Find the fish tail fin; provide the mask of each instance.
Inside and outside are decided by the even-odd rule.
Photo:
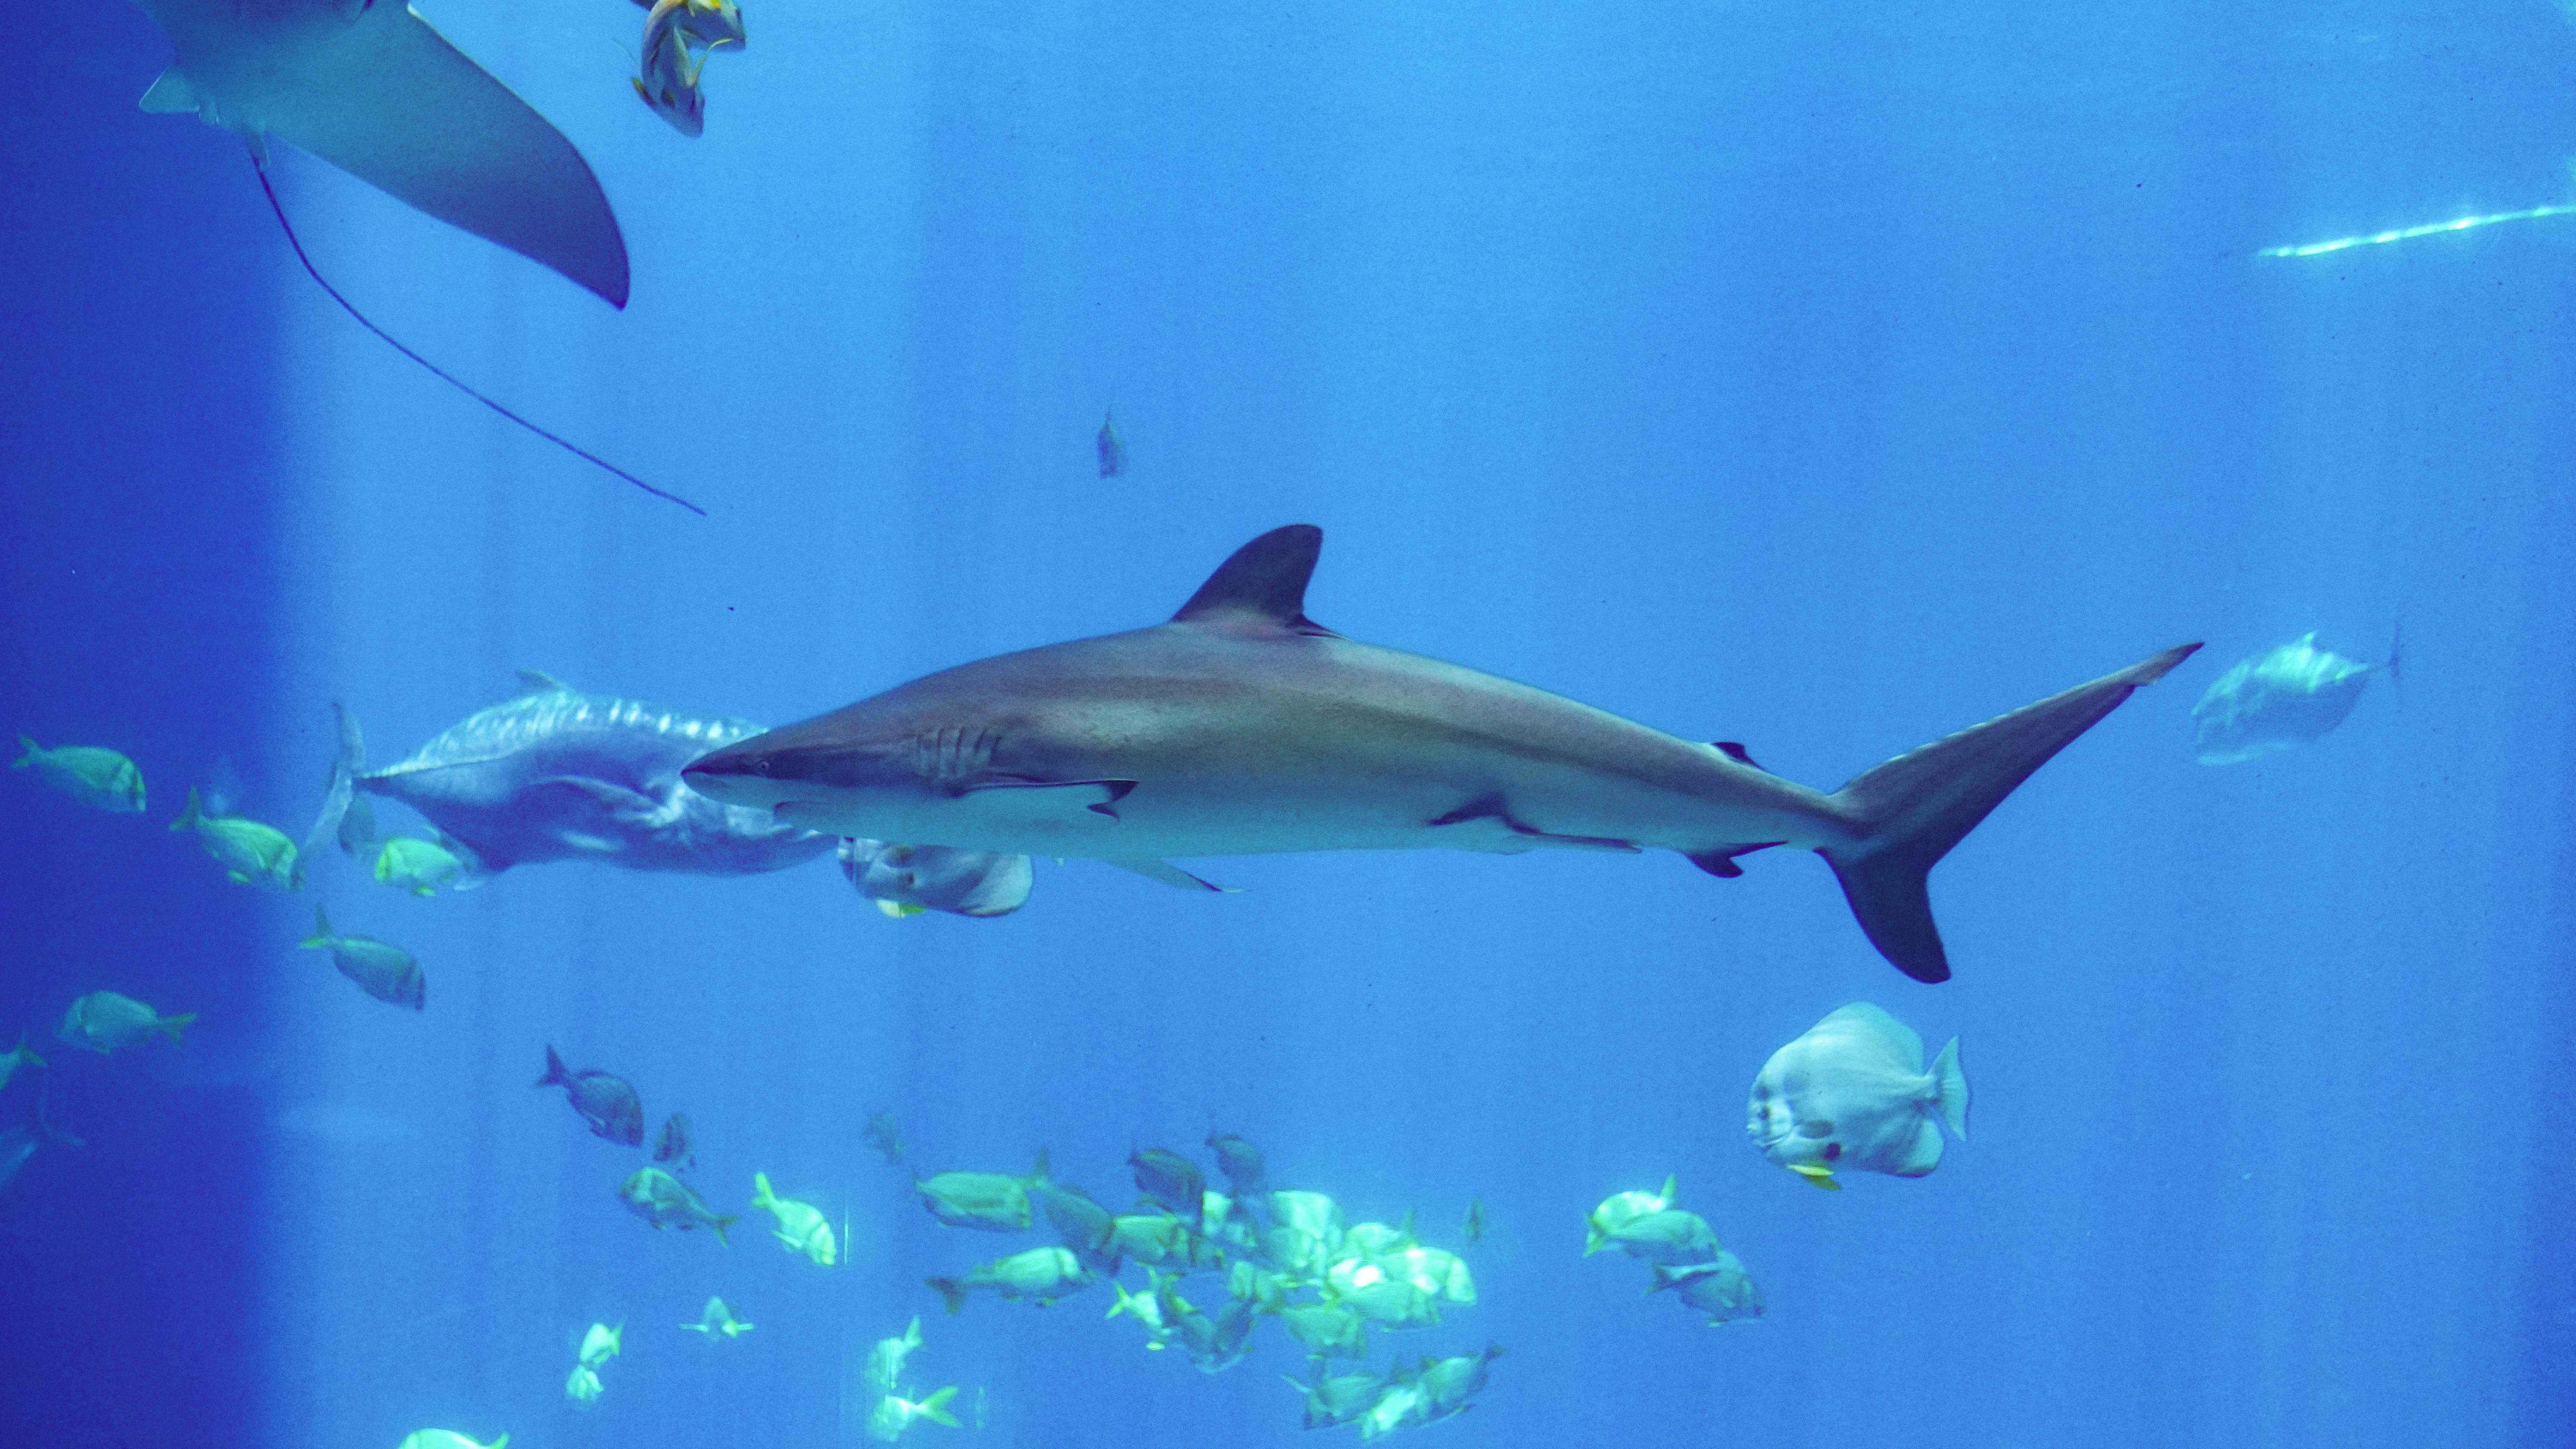
[[[534,1087],[569,1084],[569,1074],[557,1051],[549,1043],[546,1047],[547,1066],[545,1074],[534,1083]]]
[[[491,1444],[484,1449],[506,1449],[510,1436],[505,1432],[497,1437]]]
[[[363,744],[358,725],[345,706],[335,700],[333,707],[337,723],[338,746],[327,780],[325,801],[301,847],[307,855],[317,850],[323,842],[340,837],[343,823],[355,800],[355,777],[364,764]],[[354,853],[349,842],[343,838],[341,847]]]
[[[922,1346],[920,1318],[917,1314],[911,1318],[904,1336],[904,1342],[907,1349],[916,1349]]]
[[[175,832],[194,829],[201,818],[202,809],[200,793],[197,787],[191,786],[181,816],[172,822],[169,829]]]
[[[1931,1074],[1935,1084],[1934,1102],[1953,1135],[1966,1141],[1969,1100],[1969,1088],[1959,1061],[1959,1040],[1954,1037],[1944,1047],[1932,1065]]]
[[[948,1427],[956,1428],[961,1426],[957,1418],[946,1409],[959,1391],[954,1385],[941,1388],[915,1407],[920,1416]]]
[[[21,1036],[9,1055],[24,1065],[42,1068],[47,1065],[44,1058],[28,1048],[28,1033],[22,1029]]]
[[[12,764],[12,768],[29,768],[40,748],[32,738],[22,734],[18,736],[23,752]]]
[[[1656,1264],[1651,1266],[1652,1280],[1642,1296],[1650,1296],[1655,1293],[1671,1288],[1680,1280],[1667,1265]]]
[[[333,933],[325,910],[317,903],[315,931],[313,935],[299,943],[299,949],[322,949],[328,947]]]
[[[772,1208],[776,1201],[771,1185],[764,1172],[755,1171],[755,1193],[751,1203],[754,1208]]]
[[[947,1311],[952,1315],[962,1310],[967,1294],[965,1287],[959,1280],[942,1277],[932,1277],[925,1280],[926,1284],[941,1295]]]
[[[711,1226],[721,1245],[729,1248],[729,1241],[726,1231],[740,1219],[737,1215],[721,1215],[712,1220]]]
[[[183,1032],[186,1027],[198,1019],[198,1013],[182,1013],[160,1018],[156,1023],[159,1029],[165,1032],[173,1042],[183,1044]]]
[[[1669,1207],[1677,1202],[1677,1174],[1669,1173],[1661,1188],[1660,1196]]]
[[[1866,936],[1882,955],[1911,978],[1928,983],[1947,980],[1951,971],[1929,906],[1927,872],[2020,783],[2142,686],[2154,682],[2200,647],[2196,642],[2170,649],[2131,666],[1896,757],[1858,776],[1831,797],[1832,806],[1860,832],[1851,843],[1820,847]]]
[[[1049,1180],[1050,1165],[1048,1149],[1042,1146],[1037,1152],[1030,1174],[1026,1181],[1033,1184],[1046,1184]]]

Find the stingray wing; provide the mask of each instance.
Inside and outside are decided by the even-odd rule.
[[[308,53],[293,86],[272,97],[266,118],[270,132],[429,214],[553,268],[621,309],[629,296],[628,262],[619,227],[592,172],[567,138],[509,89],[452,45],[406,5],[381,0],[331,44]]]

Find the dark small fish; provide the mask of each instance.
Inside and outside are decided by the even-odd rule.
[[[1202,1222],[1205,1190],[1204,1176],[1194,1163],[1164,1148],[1144,1148],[1132,1154],[1128,1161],[1138,1190],[1196,1231]]]
[[[673,1113],[666,1120],[657,1136],[653,1154],[655,1163],[667,1164],[673,1172],[684,1171],[694,1165],[694,1155],[689,1120],[685,1113]]]
[[[1095,440],[1099,476],[1104,479],[1120,475],[1126,467],[1127,448],[1122,434],[1111,415],[1104,412],[1104,418]]]
[[[1480,1197],[1471,1200],[1462,1225],[1465,1238],[1470,1244],[1481,1243],[1487,1231],[1487,1224]]]
[[[1229,1184],[1230,1195],[1237,1200],[1246,1199],[1266,1191],[1264,1159],[1259,1150],[1243,1137],[1230,1133],[1218,1133],[1206,1138],[1205,1145],[1214,1153]]]
[[[547,1072],[534,1086],[563,1085],[570,1105],[598,1137],[627,1146],[642,1146],[643,1112],[638,1095],[627,1081],[608,1072],[587,1069],[577,1072],[567,1069],[551,1045],[547,1047]]]
[[[6,1191],[39,1148],[49,1142],[69,1146],[85,1145],[80,1139],[61,1132],[45,1121],[43,1110],[48,1085],[40,1085],[31,1114],[27,1121],[0,1132],[0,1191]]]
[[[863,1132],[864,1141],[883,1156],[889,1164],[901,1164],[904,1158],[905,1144],[897,1119],[890,1109],[871,1112]]]

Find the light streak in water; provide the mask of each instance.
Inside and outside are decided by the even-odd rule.
[[[2260,257],[2306,257],[2362,246],[2394,242],[2428,235],[2457,232],[2502,222],[2548,217],[2576,213],[2576,204],[2543,206],[2510,212],[2478,216],[2303,245],[2265,248],[2255,254]]]

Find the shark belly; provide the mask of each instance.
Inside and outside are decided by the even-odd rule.
[[[881,778],[849,790],[812,790],[777,803],[779,820],[838,833],[1020,854],[1130,860],[1331,850],[1448,848],[1511,854],[1542,848],[1701,851],[1761,843],[1815,844],[1845,838],[1821,797],[1696,745],[1541,691],[1410,655],[1333,639],[1292,660],[1272,650],[1245,662],[1203,652],[1186,671],[1108,687],[1056,688],[1050,708],[990,710],[991,689],[926,701],[904,723],[917,737],[990,741],[988,768],[1011,786]]]

